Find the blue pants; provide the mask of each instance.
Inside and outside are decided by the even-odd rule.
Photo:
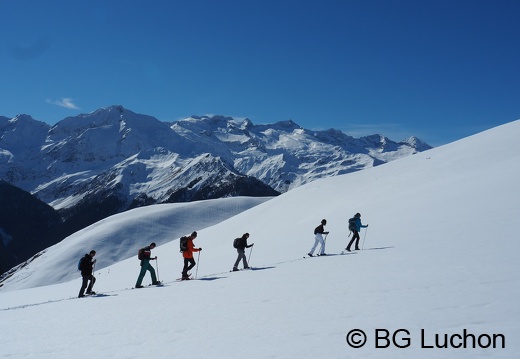
[[[141,262],[141,270],[138,278],[136,283],[136,287],[141,286],[143,280],[147,270],[148,271],[149,271],[151,276],[152,282],[154,285],[157,281],[155,270],[148,259],[143,259]]]

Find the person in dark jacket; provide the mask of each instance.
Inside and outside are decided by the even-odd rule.
[[[151,256],[151,250],[155,248],[156,244],[153,242],[148,246],[143,248],[139,251],[142,255],[140,264],[141,268],[135,287],[136,288],[143,288],[142,282],[147,271],[149,271],[151,276],[152,281],[152,285],[157,285],[161,283],[157,279],[154,267],[150,263],[151,260],[157,260],[157,256],[153,258]]]
[[[320,225],[315,228],[314,233],[315,237],[315,241],[313,246],[308,254],[311,258],[312,257],[316,248],[318,244],[321,244],[321,248],[319,253],[317,254],[320,255],[326,255],[325,250],[325,241],[323,237],[323,234],[327,235],[330,232],[326,231],[325,231],[324,227],[327,223],[326,219],[323,219]]]
[[[193,252],[198,252],[202,250],[202,248],[195,248],[193,241],[197,236],[197,232],[195,230],[191,235],[187,237],[187,247],[186,251],[182,252],[184,261],[183,272],[182,270],[181,279],[184,280],[189,280],[190,278],[188,271],[192,269],[196,264],[196,263],[193,257]]]
[[[96,294],[92,290],[92,288],[96,280],[96,279],[93,275],[93,268],[96,260],[92,258],[96,255],[96,251],[91,250],[89,254],[85,254],[85,256],[80,260],[79,268],[81,272],[82,278],[82,285],[78,297],[80,298],[85,296],[85,289],[87,289],[86,293],[87,295]]]
[[[245,253],[245,248],[249,248],[253,246],[255,244],[253,243],[249,245],[247,244],[247,240],[249,237],[249,233],[245,233],[241,238],[238,238],[237,245],[236,249],[237,249],[238,256],[235,263],[233,267],[233,271],[238,271],[238,266],[241,260],[243,261],[243,267],[244,269],[248,269],[250,268],[247,262],[246,256]]]
[[[359,231],[363,228],[367,228],[369,224],[365,225],[362,225],[361,221],[361,217],[360,213],[356,213],[353,218],[354,220],[354,227],[350,230],[354,233],[351,240],[346,248],[346,250],[350,252],[351,251],[351,247],[354,243],[355,241],[355,250],[359,250],[359,242],[360,238]]]

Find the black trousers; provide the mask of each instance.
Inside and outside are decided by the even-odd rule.
[[[354,231],[353,234],[354,232],[353,236],[346,249],[349,251],[351,250],[351,247],[354,242],[355,242],[355,249],[358,250],[359,250],[359,244],[360,236],[358,231]]]
[[[90,293],[92,290],[92,288],[96,280],[96,278],[91,274],[89,275],[82,275],[82,285],[79,294],[79,296],[83,296],[85,291],[85,289],[87,289],[87,293]],[[88,284],[88,289],[87,287]],[[90,280],[90,284],[89,282]]]
[[[183,278],[188,276],[187,272],[193,268],[196,264],[195,260],[192,258],[184,258],[184,265],[182,273]]]

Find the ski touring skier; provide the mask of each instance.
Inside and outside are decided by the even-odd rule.
[[[82,278],[82,284],[81,288],[79,292],[78,298],[85,297],[85,288],[87,295],[91,295],[96,294],[92,289],[96,279],[93,275],[93,270],[96,260],[92,258],[96,255],[96,251],[91,249],[90,253],[84,255],[79,261],[78,268],[81,272]]]
[[[329,231],[325,231],[324,227],[327,223],[326,219],[321,220],[321,224],[314,229],[315,241],[313,246],[309,252],[308,254],[311,258],[314,254],[314,252],[318,244],[321,244],[321,248],[318,254],[319,256],[324,255],[326,255],[325,250],[325,241],[323,237],[323,234],[328,235]]]
[[[140,263],[141,269],[136,283],[135,288],[143,288],[142,282],[147,271],[149,271],[151,276],[152,281],[152,285],[157,285],[161,283],[157,279],[155,270],[150,263],[151,260],[157,260],[157,256],[151,258],[151,250],[157,246],[153,241],[150,245],[140,249],[138,253],[138,259],[140,259]]]
[[[353,234],[353,236],[349,243],[345,249],[346,251],[350,252],[352,246],[355,242],[355,250],[360,250],[359,246],[359,242],[360,238],[359,231],[363,228],[367,228],[369,224],[365,225],[362,225],[361,220],[361,215],[360,213],[356,213],[353,217],[349,219],[349,229]]]
[[[238,266],[241,260],[242,260],[244,269],[248,269],[250,268],[247,261],[245,253],[245,249],[254,246],[254,243],[248,245],[246,240],[250,237],[249,233],[245,233],[240,237],[235,239],[234,242],[234,246],[237,250],[238,256],[234,264],[232,271],[239,271]]]
[[[200,252],[203,248],[194,248],[193,240],[197,237],[197,233],[195,230],[191,235],[186,237],[186,247],[184,251],[182,251],[183,256],[184,260],[184,264],[182,273],[181,280],[190,280],[190,276],[187,271],[191,270],[196,264],[196,263],[193,257],[193,252]]]

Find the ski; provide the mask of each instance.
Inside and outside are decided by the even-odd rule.
[[[161,282],[157,284],[150,284],[146,286],[137,287],[137,288],[135,287],[130,288],[132,289],[140,289],[154,287],[162,287],[167,286],[163,283]]]
[[[93,294],[85,295],[85,297],[106,297],[110,296],[109,294],[101,293],[97,293]]]
[[[253,267],[249,267],[247,268],[236,270],[231,270],[229,271],[230,273],[235,272],[246,271],[255,269]]]
[[[88,294],[86,293],[82,296],[77,298],[80,298],[78,299],[89,297],[106,297],[111,295],[97,292],[96,293]]]
[[[353,250],[347,251],[349,250],[344,250],[339,254],[343,255],[346,254],[350,254],[361,251],[359,249],[357,250]]]

